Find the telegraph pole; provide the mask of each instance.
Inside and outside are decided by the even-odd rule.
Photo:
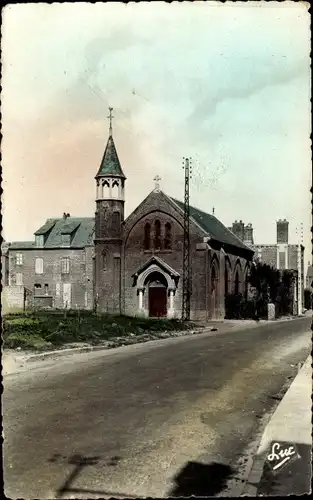
[[[298,315],[302,315],[302,303],[303,299],[302,294],[302,256],[303,234],[303,223],[301,223],[300,228],[300,230],[297,229],[298,239],[298,250],[297,254],[298,258],[297,260],[298,268]]]
[[[190,213],[189,198],[191,171],[191,158],[183,158],[184,162],[183,168],[185,173],[185,180],[184,203],[184,231],[183,254],[183,286],[182,309],[182,321],[186,321],[190,320],[190,298],[192,293],[191,288],[192,283],[191,280],[191,267],[190,244]]]

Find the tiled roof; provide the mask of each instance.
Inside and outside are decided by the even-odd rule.
[[[67,219],[62,218],[58,219],[48,219],[44,225],[39,230],[35,232],[35,235],[39,235],[46,234],[46,240],[43,248],[47,249],[58,248],[62,247],[62,241],[61,234],[71,234],[72,238],[70,248],[84,248],[82,247],[93,245],[95,219],[91,217],[87,218],[68,217]],[[13,242],[10,247],[10,249],[29,249],[36,248],[35,240],[30,242]],[[44,228],[49,228],[45,232]]]
[[[99,170],[96,177],[107,176],[111,176],[123,178],[125,179],[125,176],[122,170],[113,139],[111,134],[109,137]]]
[[[93,239],[95,219],[93,218],[77,218],[71,217],[66,219],[62,218],[56,220],[55,224],[49,234],[45,243],[44,248],[53,248],[62,246],[61,234],[69,234],[70,227],[72,230],[70,234],[72,235],[71,247],[82,247],[87,246],[93,243]]]
[[[44,235],[51,230],[58,219],[48,219],[45,224],[38,229],[34,234],[37,235]]]
[[[252,254],[253,250],[247,246],[238,238],[225,226],[214,216],[206,213],[194,207],[190,206],[190,217],[200,226],[203,231],[209,235],[215,240],[235,247],[244,249],[249,250]],[[184,203],[173,198],[171,198],[181,210],[184,210]]]

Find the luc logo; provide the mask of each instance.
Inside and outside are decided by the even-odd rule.
[[[272,442],[271,446],[271,450],[267,457],[267,461],[271,468],[274,473],[278,472],[285,466],[292,461],[300,457],[295,444],[287,443]]]

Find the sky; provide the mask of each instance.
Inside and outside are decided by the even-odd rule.
[[[33,234],[48,218],[59,217],[66,211],[73,216],[92,216],[95,211],[95,178],[108,137],[108,106],[114,107],[113,135],[122,167],[127,178],[125,211],[127,217],[154,187],[154,175],[159,174],[161,189],[169,195],[183,200],[184,186],[183,157],[192,157],[190,204],[217,216],[227,227],[236,219],[253,225],[255,243],[276,243],[276,219],[289,219],[289,242],[297,243],[296,228],[303,222],[306,259],[312,261],[310,237],[311,218],[310,189],[312,178],[310,132],[310,21],[307,4],[298,2],[250,2],[118,3],[95,3],[12,4],[3,8],[2,41],[2,111],[3,238],[7,241],[33,240]]]

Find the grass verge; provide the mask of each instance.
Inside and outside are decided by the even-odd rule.
[[[19,347],[26,350],[43,350],[57,348],[73,342],[87,342],[93,345],[118,337],[126,337],[131,334],[138,336],[146,333],[169,332],[187,330],[195,327],[192,323],[183,323],[176,319],[171,320],[162,318],[156,319],[122,316],[101,315],[88,311],[40,311],[28,313],[10,314],[5,315],[3,319],[3,347],[14,349]]]

